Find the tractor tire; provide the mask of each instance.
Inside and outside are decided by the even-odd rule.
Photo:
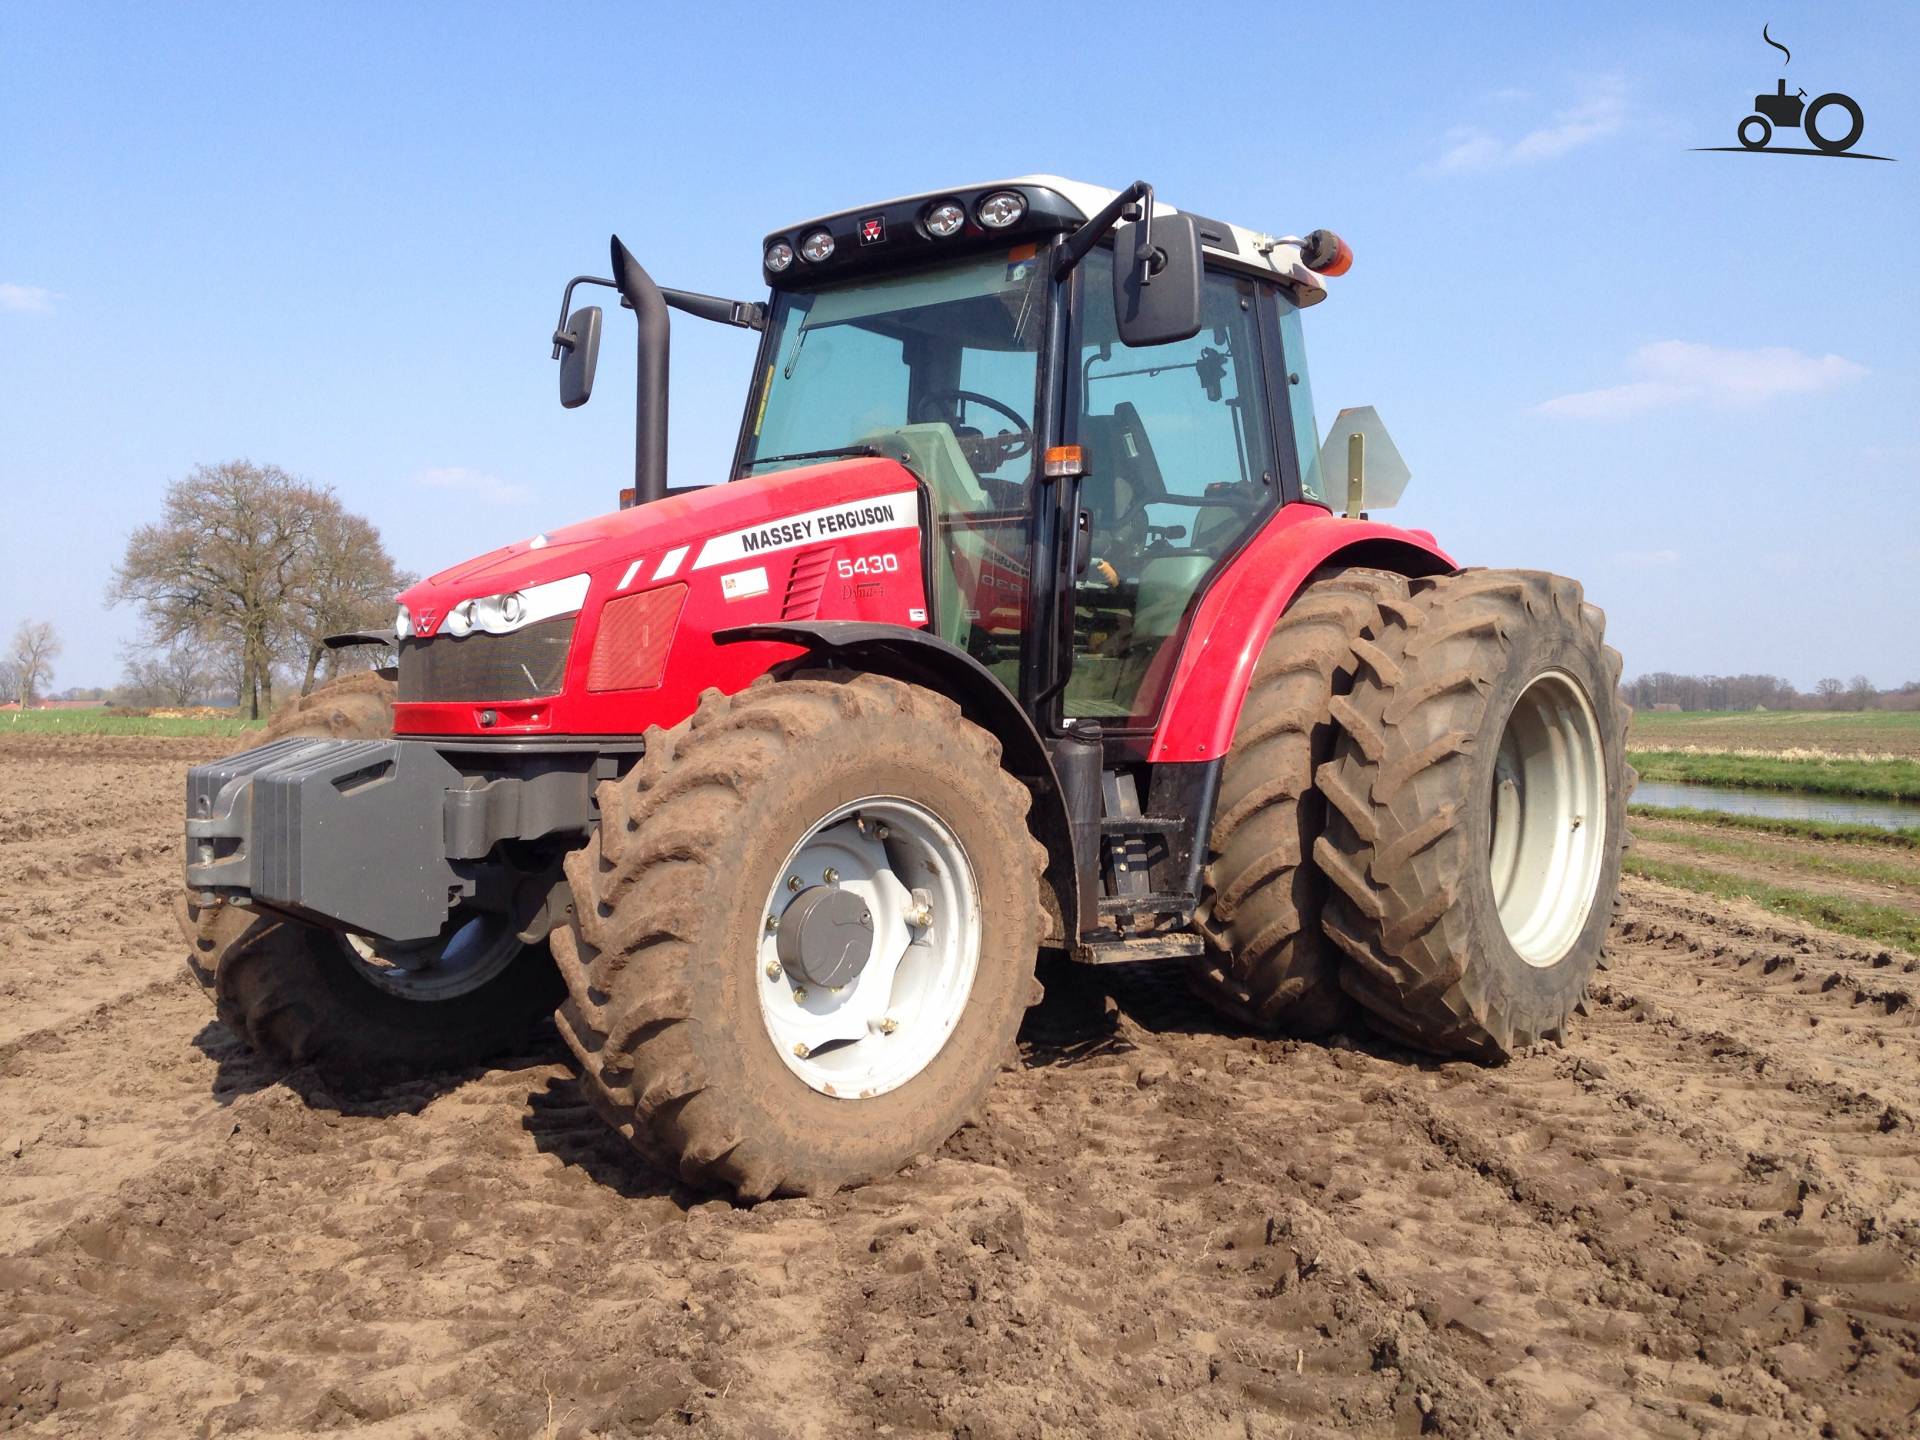
[[[1604,617],[1572,580],[1535,571],[1471,571],[1412,583],[1407,599],[1385,603],[1380,634],[1355,646],[1361,664],[1350,694],[1332,702],[1341,732],[1334,757],[1317,772],[1329,819],[1314,853],[1334,887],[1322,928],[1343,954],[1342,984],[1377,1029],[1412,1048],[1498,1061],[1538,1041],[1560,1039],[1598,964],[1617,893],[1631,775],[1623,754],[1629,710],[1618,694],[1621,657],[1603,642]]]
[[[482,984],[466,993],[432,1001],[408,999],[377,987],[359,972],[338,933],[217,901],[204,905],[185,892],[176,899],[176,918],[188,945],[187,968],[212,998],[218,1019],[254,1050],[288,1065],[312,1064],[336,1078],[356,1080],[455,1067],[477,1062],[519,1040],[559,1002],[561,989],[546,944],[527,946]],[[278,709],[257,743],[304,736],[348,740],[385,738],[391,734],[394,683],[371,671],[337,679]]]
[[[346,739],[383,738],[392,735],[396,682],[370,670],[334,679],[274,710],[257,743],[295,737]]]
[[[1307,1036],[1323,1034],[1339,1025],[1350,1009],[1339,981],[1339,953],[1320,930],[1327,883],[1310,856],[1324,823],[1324,803],[1313,785],[1316,768],[1332,757],[1337,732],[1330,703],[1352,687],[1355,642],[1374,633],[1381,602],[1406,596],[1407,581],[1391,572],[1354,568],[1323,571],[1309,582],[1275,626],[1259,658],[1222,772],[1202,898],[1195,921],[1209,948],[1189,963],[1194,991],[1229,1018],[1264,1032]]]
[[[944,1142],[978,1106],[1012,1047],[1024,1010],[1034,997],[1045,852],[1026,827],[1030,793],[1001,767],[999,743],[938,692],[874,675],[835,672],[759,681],[732,698],[710,690],[688,722],[647,732],[646,756],[622,779],[601,785],[599,832],[565,864],[575,901],[573,919],[551,939],[569,994],[555,1019],[580,1063],[587,1097],[645,1159],[696,1186],[728,1189],[747,1202],[777,1193],[823,1194],[885,1175]],[[942,920],[914,894],[915,916],[925,916],[923,990],[902,1001],[906,958],[863,993],[864,970],[827,995],[816,962],[779,947],[803,944],[804,906],[846,878],[822,868],[813,845],[857,831],[881,852],[868,894],[886,888],[877,871],[907,869],[940,896]],[[789,1023],[822,1023],[801,1012],[805,1003],[868,1018],[858,1036],[810,1047],[784,1041]],[[861,954],[913,955],[880,942],[890,930],[878,908]],[[949,849],[901,850],[911,823]],[[884,805],[895,817],[890,827],[873,818]],[[943,897],[971,894],[971,909]]]
[[[562,991],[546,944],[524,945],[500,970],[471,991],[427,1002],[390,993],[362,977],[338,932],[220,903],[203,906],[182,894],[175,909],[190,946],[188,968],[212,997],[219,1020],[254,1051],[290,1066],[311,1065],[334,1080],[364,1082],[469,1066],[520,1042],[557,1005]]]

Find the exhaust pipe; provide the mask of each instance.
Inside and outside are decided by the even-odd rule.
[[[611,237],[611,255],[614,283],[624,302],[634,311],[638,325],[635,440],[634,503],[643,504],[667,494],[670,328],[668,306],[659,288],[617,235]]]

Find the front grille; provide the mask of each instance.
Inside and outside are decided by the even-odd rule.
[[[578,616],[571,615],[537,623],[503,636],[479,631],[457,638],[444,633],[430,638],[401,640],[398,653],[398,700],[403,703],[486,701],[503,702],[556,695],[562,687],[568,654]]]

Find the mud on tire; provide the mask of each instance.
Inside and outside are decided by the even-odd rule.
[[[1603,643],[1604,617],[1573,580],[1536,572],[1474,571],[1412,583],[1407,599],[1384,604],[1381,634],[1355,646],[1361,665],[1351,693],[1332,705],[1343,732],[1334,756],[1317,774],[1329,821],[1314,853],[1335,887],[1322,927],[1342,953],[1341,983],[1377,1028],[1420,1049],[1497,1059],[1562,1031],[1597,965],[1617,890],[1631,776],[1623,758],[1628,709],[1618,695],[1620,656]],[[1589,777],[1554,787],[1554,754],[1584,751],[1563,773]],[[1568,801],[1547,824],[1547,795],[1598,797],[1591,808]],[[1566,726],[1562,740],[1591,728],[1587,742],[1555,746],[1554,724]]]
[[[828,1191],[885,1174],[944,1141],[977,1106],[1007,1055],[1032,992],[1045,853],[1024,824],[1030,794],[1001,768],[998,742],[935,692],[875,675],[836,673],[758,682],[733,698],[709,690],[695,716],[670,730],[649,730],[645,757],[624,777],[600,787],[601,825],[594,839],[566,861],[576,917],[551,940],[569,995],[555,1019],[584,1071],[584,1088],[602,1114],[649,1160],[694,1184],[729,1188],[743,1198]],[[878,795],[900,795],[932,809],[952,829],[973,869],[982,903],[977,970],[955,1027],[925,1068],[897,1088],[863,1099],[838,1098],[811,1088],[777,1054],[758,997],[765,905],[792,845],[835,808]]]
[[[462,1066],[483,1060],[520,1040],[558,1004],[561,989],[546,944],[527,946],[496,975],[470,992],[428,1004],[387,993],[357,974],[336,932],[219,903],[203,907],[184,894],[177,902],[177,919],[189,942],[188,968],[213,998],[218,1019],[255,1051],[287,1064],[313,1065],[333,1078],[360,1081]]]
[[[1389,572],[1352,568],[1323,571],[1308,584],[1276,625],[1261,654],[1223,768],[1197,925],[1209,947],[1188,963],[1194,990],[1223,1013],[1254,1028],[1301,1035],[1322,1034],[1339,1024],[1348,1007],[1338,979],[1339,953],[1321,931],[1320,918],[1328,886],[1311,855],[1324,823],[1324,804],[1314,785],[1314,770],[1331,757],[1337,733],[1329,705],[1352,686],[1355,641],[1372,634],[1382,601],[1406,596],[1406,580]]]

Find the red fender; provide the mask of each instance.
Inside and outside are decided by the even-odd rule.
[[[1448,572],[1458,567],[1428,532],[1404,529],[1364,519],[1340,518],[1314,505],[1301,503],[1285,506],[1212,582],[1199,604],[1172,679],[1169,698],[1147,759],[1153,762],[1212,761],[1227,751],[1260,653],[1279,618],[1308,578],[1328,563],[1361,564],[1413,576]]]

